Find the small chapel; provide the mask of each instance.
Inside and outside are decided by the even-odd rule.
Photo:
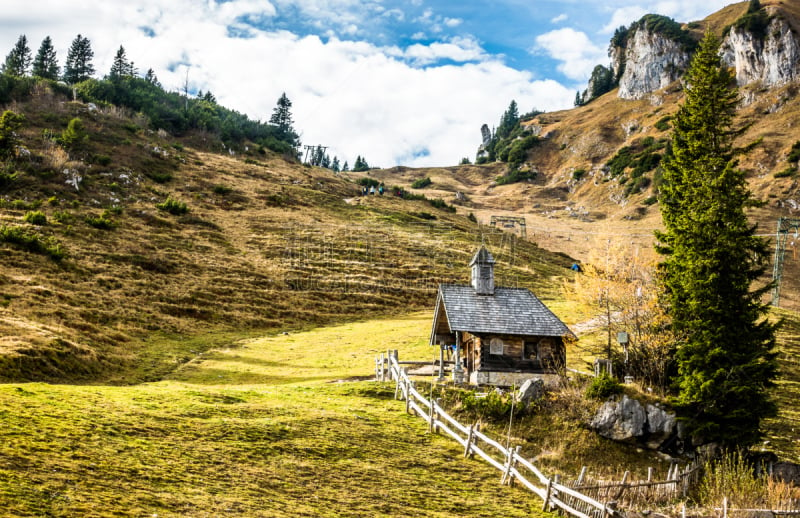
[[[476,385],[519,386],[528,378],[541,378],[547,383],[555,380],[566,365],[565,338],[576,338],[569,328],[527,288],[495,287],[494,277],[495,259],[485,247],[481,246],[470,262],[471,285],[439,284],[429,343],[453,352],[455,356],[454,379]]]

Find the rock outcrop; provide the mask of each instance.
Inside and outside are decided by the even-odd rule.
[[[682,44],[647,28],[643,27],[635,30],[629,39],[625,48],[616,47],[611,49],[612,68],[619,77],[619,88],[618,97],[625,99],[640,99],[654,91],[665,87],[680,78],[687,68],[690,61],[690,54],[684,49]],[[618,75],[624,66],[621,76]]]
[[[590,421],[589,426],[602,436],[609,439],[622,442],[640,443],[651,449],[659,449],[664,445],[670,442],[677,431],[675,415],[657,406],[649,404],[644,405],[637,400],[623,395],[621,399],[614,399],[605,402]]]
[[[692,37],[685,27],[678,29],[676,23],[668,18],[648,15],[624,30],[613,39],[609,51],[613,73],[618,82],[618,97],[625,99],[641,99],[681,78],[689,66],[691,56],[689,40],[699,37],[696,32]],[[766,87],[781,86],[800,79],[800,37],[798,33],[781,13],[778,7],[772,6],[763,13],[765,26],[753,31],[741,24],[734,24],[722,37],[720,52],[723,62],[734,69],[738,85],[745,86],[756,82]]]
[[[800,45],[787,20],[774,16],[767,27],[763,37],[733,26],[721,45],[721,57],[727,65],[734,68],[738,85],[742,86],[761,81],[763,86],[769,87],[780,86],[800,79]]]

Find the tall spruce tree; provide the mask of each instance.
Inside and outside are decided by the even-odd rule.
[[[68,51],[64,71],[64,81],[70,84],[74,84],[90,78],[96,72],[92,63],[94,55],[90,40],[78,34],[72,43]]]
[[[776,326],[765,319],[768,307],[760,300],[771,286],[753,287],[753,283],[764,273],[769,259],[767,242],[755,234],[756,226],[749,224],[744,210],[757,204],[747,186],[744,173],[737,169],[732,145],[733,123],[738,96],[730,71],[721,64],[718,54],[719,39],[707,32],[686,75],[686,100],[675,116],[671,156],[665,163],[660,199],[665,230],[657,235],[663,260],[660,266],[665,301],[676,335],[682,337],[674,352],[678,370],[674,403],[691,436],[698,442],[717,442],[729,447],[750,445],[758,440],[760,420],[774,414],[775,408],[767,393],[777,373],[774,352]]]
[[[277,126],[279,133],[279,139],[287,142],[295,148],[299,146],[299,137],[292,126],[293,122],[291,114],[291,108],[292,104],[287,95],[284,92],[279,99],[271,117],[269,123]]]
[[[121,45],[115,55],[109,74],[109,78],[113,81],[126,77],[131,77],[135,75],[136,71],[133,62],[128,59],[124,47]]]
[[[4,64],[2,66],[2,73],[17,77],[22,77],[26,75],[31,64],[32,56],[31,51],[27,43],[27,39],[25,35],[20,35],[17,42],[10,52],[6,57]]]
[[[53,80],[57,80],[59,75],[60,68],[57,61],[57,56],[50,36],[46,36],[40,46],[36,56],[33,61],[33,65],[32,74],[37,77]]]

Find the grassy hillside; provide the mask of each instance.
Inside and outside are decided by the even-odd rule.
[[[96,109],[64,99],[43,87],[30,101],[10,106],[27,119],[18,134],[25,151],[12,165],[13,172],[0,191],[0,225],[5,229],[0,244],[0,380],[77,380],[121,383],[156,379],[215,343],[211,333],[282,330],[431,307],[439,281],[467,281],[469,257],[483,240],[499,260],[498,276],[503,284],[531,286],[546,298],[557,293],[558,277],[568,273],[569,259],[475,224],[464,217],[426,203],[387,196],[358,197],[358,185],[325,169],[305,167],[276,155],[251,150],[241,156],[223,152],[211,135],[193,134],[181,140],[147,129],[142,119],[113,107]],[[85,144],[68,152],[53,142],[76,116],[82,120],[88,137]],[[44,224],[33,222],[30,215],[39,212]]]
[[[291,334],[238,340],[233,337],[176,370],[163,381],[127,386],[16,383],[0,385],[0,505],[6,514],[17,516],[217,516],[230,513],[247,516],[538,516],[541,502],[522,489],[499,486],[499,472],[478,460],[464,460],[460,446],[445,436],[428,434],[424,420],[405,414],[403,402],[393,400],[394,384],[369,381],[375,356],[386,349],[398,349],[402,359],[422,359],[436,356],[426,341],[430,319],[429,311],[407,317],[356,322]],[[577,387],[552,396],[532,414],[515,418],[510,438],[547,473],[574,478],[584,465],[592,476],[617,479],[628,469],[633,479],[644,478],[650,465],[662,477],[669,464],[664,459],[596,437],[582,423],[598,403],[586,403]],[[800,460],[795,432],[798,373],[793,366],[800,323],[794,313],[782,312],[789,321],[781,337],[783,374],[779,385],[780,417],[768,423],[769,449],[790,460]],[[483,429],[497,439],[505,438],[508,424],[503,420]],[[454,411],[463,422],[473,422],[456,407]]]
[[[441,436],[428,434],[424,421],[404,413],[404,404],[393,400],[394,386],[351,380],[371,373],[374,354],[386,348],[400,348],[407,357],[423,357],[431,351],[424,339],[429,318],[425,315],[413,318],[346,324],[309,332],[233,342],[190,363],[164,381],[128,387],[21,384],[0,385],[0,507],[5,516],[213,516],[230,515],[261,517],[335,516],[538,516],[541,502],[523,490],[499,485],[500,474],[486,463],[464,460],[459,445]]]

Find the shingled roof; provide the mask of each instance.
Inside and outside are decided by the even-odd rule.
[[[438,293],[434,321],[438,319],[439,313],[443,308],[450,332],[463,331],[473,333],[484,333],[535,336],[574,336],[564,323],[549,310],[530,290],[523,288],[496,288],[494,294],[490,296],[477,294],[471,285],[440,284]]]

